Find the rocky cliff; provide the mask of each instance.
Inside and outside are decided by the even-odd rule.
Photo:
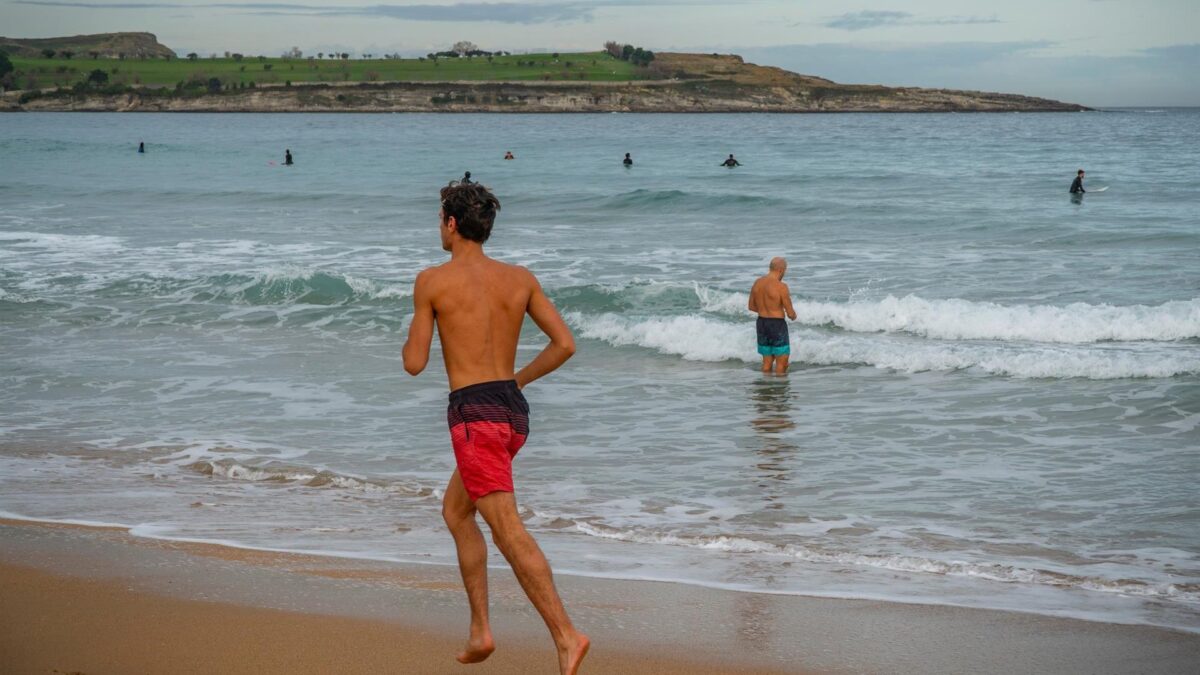
[[[951,90],[840,84],[824,79],[746,63],[738,56],[661,54],[654,65],[654,75],[662,79],[625,82],[544,81],[540,82],[428,82],[302,83],[217,91],[209,93],[133,88],[118,94],[73,91],[43,92],[36,96],[11,92],[0,99],[0,109],[60,111],[266,112],[924,112],[1078,111],[1087,109],[1079,105],[1019,95]]]
[[[0,37],[0,51],[6,51],[10,56],[25,57],[41,57],[43,49],[52,49],[58,52],[69,50],[82,59],[94,52],[101,58],[150,58],[175,57],[174,51],[158,42],[154,34],[146,32],[121,32],[50,38],[12,38]]]

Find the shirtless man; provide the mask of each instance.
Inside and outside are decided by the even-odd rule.
[[[560,674],[575,675],[589,648],[589,639],[571,624],[554,585],[548,562],[519,517],[513,490],[511,462],[529,434],[528,405],[520,389],[561,366],[576,351],[573,336],[531,271],[492,259],[482,249],[491,232],[499,202],[486,187],[475,183],[452,183],[441,191],[440,231],[442,248],[452,254],[449,262],[422,271],[415,280],[414,313],[403,355],[405,370],[414,377],[427,366],[435,323],[439,334],[451,392],[447,417],[457,465],[443,498],[443,516],[456,544],[461,573],[471,611],[469,640],[457,660],[463,664],[484,661],[495,649],[488,616],[487,545],[475,518],[480,513],[491,530],[493,540],[508,562],[528,597],[545,622],[557,647]],[[527,313],[550,341],[540,354],[519,371],[515,371],[516,350],[524,317]]]
[[[785,374],[788,370],[790,347],[787,323],[784,318],[785,314],[791,321],[796,319],[788,287],[782,280],[787,268],[786,260],[781,257],[775,257],[770,261],[768,273],[755,282],[751,289],[748,306],[749,310],[758,314],[757,322],[758,352],[763,357],[762,368],[763,373]]]

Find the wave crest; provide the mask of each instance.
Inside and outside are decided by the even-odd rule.
[[[864,336],[831,334],[812,330],[793,330],[791,337],[791,362],[825,366],[864,365],[904,372],[978,370],[991,374],[1027,378],[1079,378],[1096,379],[1153,378],[1200,373],[1200,353],[1163,346],[1136,344],[1131,345],[1045,346],[957,343],[932,343],[902,336]],[[690,360],[714,362],[733,360],[754,363],[760,358],[755,354],[753,325],[749,323],[740,325],[696,315],[662,318],[634,319],[610,313],[592,316],[573,311],[565,315],[582,337],[601,340],[615,346],[638,346]]]

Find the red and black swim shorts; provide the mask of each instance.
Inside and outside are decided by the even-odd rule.
[[[468,494],[472,501],[496,491],[513,492],[512,460],[524,444],[529,433],[529,406],[514,380],[478,383],[450,392],[447,414],[448,424],[459,473]]]

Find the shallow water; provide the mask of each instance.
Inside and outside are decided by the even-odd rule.
[[[517,490],[529,523],[560,572],[661,579],[752,590],[971,605],[1200,629],[1200,250],[1200,150],[1200,110],[1031,115],[11,115],[0,117],[0,384],[0,510],[29,517],[129,524],[140,534],[433,563],[454,561],[437,502],[453,464],[445,428],[445,380],[438,361],[419,379],[404,375],[399,361],[416,269],[439,262],[436,189],[465,170],[495,189],[504,206],[489,250],[535,271],[580,338],[580,353],[565,369],[528,388],[534,430],[516,464]],[[786,255],[799,320],[792,325],[793,373],[784,380],[758,375],[745,291],[772,255]],[[1103,192],[1072,201],[1065,190],[1079,165]],[[542,341],[529,329],[518,360],[532,358]],[[717,167],[730,151],[745,164],[734,171]],[[278,166],[286,146],[298,165]]]

